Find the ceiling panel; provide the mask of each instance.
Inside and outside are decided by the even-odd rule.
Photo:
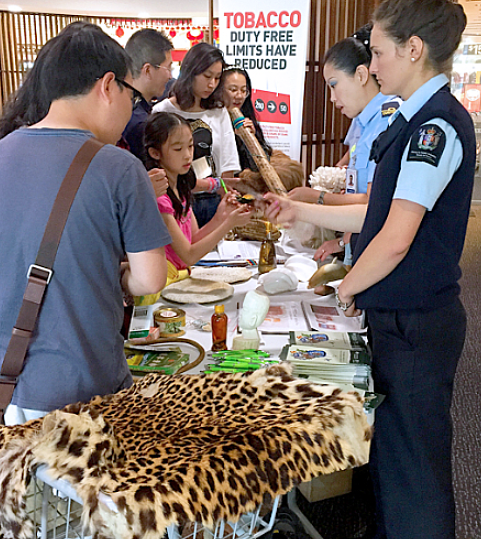
[[[208,17],[209,0],[181,0],[177,1],[167,0],[49,0],[13,0],[9,3],[0,2],[0,10],[7,10],[10,5],[18,5],[23,11],[32,12],[68,14],[96,15],[101,16],[110,15],[122,17],[162,18],[183,17]],[[214,14],[217,15],[218,0],[214,0]]]

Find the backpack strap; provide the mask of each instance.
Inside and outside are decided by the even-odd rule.
[[[73,160],[62,183],[52,208],[38,252],[35,263],[30,266],[27,273],[27,284],[17,320],[13,329],[11,338],[0,371],[0,410],[4,411],[10,402],[20,374],[22,370],[32,334],[34,329],[47,286],[53,274],[53,266],[62,234],[67,220],[70,209],[84,175],[96,153],[105,145],[95,138],[89,138],[82,146]]]

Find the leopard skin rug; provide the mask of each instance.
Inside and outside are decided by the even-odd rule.
[[[198,521],[209,527],[221,520],[237,521],[242,514],[287,492],[300,483],[316,476],[364,464],[367,460],[371,431],[363,411],[362,400],[357,393],[344,393],[334,386],[311,384],[293,377],[288,366],[282,364],[252,373],[172,376],[150,374],[129,388],[114,395],[93,398],[89,403],[72,405],[20,426],[0,428],[0,537],[7,539],[31,539],[35,533],[26,513],[25,494],[32,474],[39,465],[47,464],[51,478],[68,480],[83,501],[83,524],[96,539],[161,539],[168,524]],[[116,505],[103,503],[105,493]]]

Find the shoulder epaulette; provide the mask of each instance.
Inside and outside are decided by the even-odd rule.
[[[381,111],[381,113],[383,117],[390,116],[398,109],[400,105],[399,101],[395,100],[391,100],[393,101],[388,101],[382,104]]]

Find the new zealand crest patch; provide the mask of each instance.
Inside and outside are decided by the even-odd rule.
[[[444,150],[446,142],[446,136],[444,131],[438,125],[432,124],[425,124],[420,127],[417,132],[412,136],[408,154],[407,161],[413,161],[424,162],[437,167]]]

